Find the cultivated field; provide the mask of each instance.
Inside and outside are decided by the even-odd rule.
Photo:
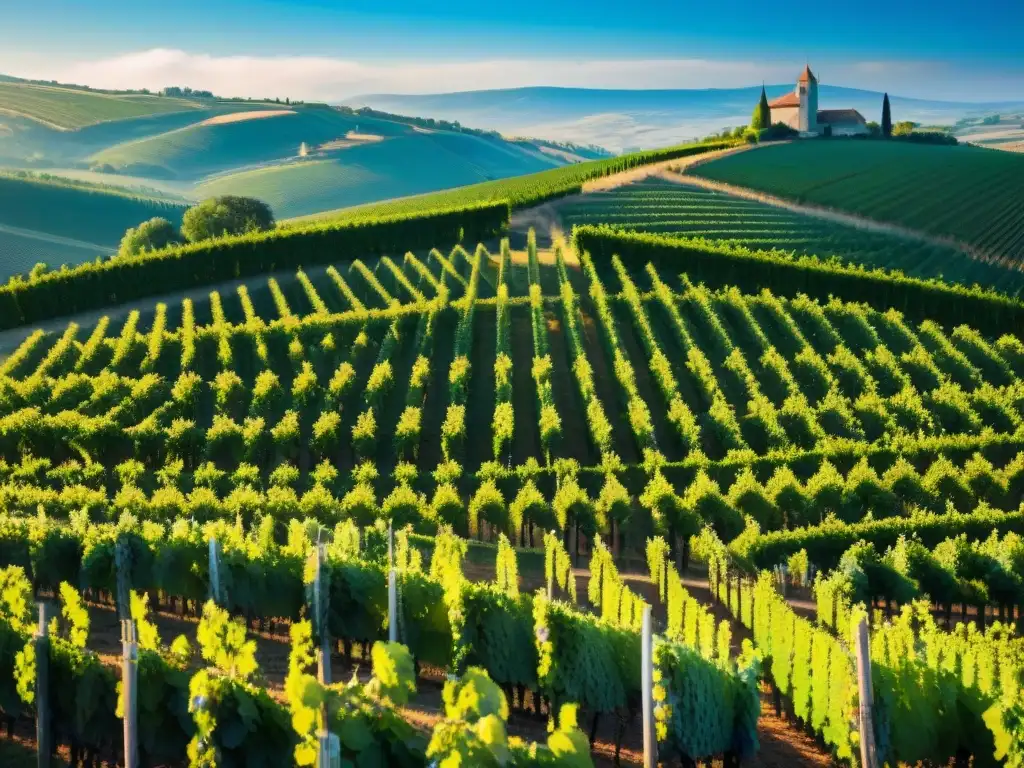
[[[1024,494],[1024,345],[1016,335],[988,333],[895,309],[782,290],[745,294],[723,281],[691,281],[684,262],[593,258],[561,244],[539,253],[530,241],[525,252],[478,248],[346,261],[253,286],[52,333],[34,332],[0,366],[0,498],[6,511],[4,562],[24,564],[47,589],[66,581],[104,591],[120,537],[133,537],[136,556],[160,566],[133,572],[132,583],[193,614],[205,595],[207,537],[217,536],[223,547],[228,609],[255,621],[297,623],[304,609],[303,564],[321,525],[334,530],[329,554],[331,630],[348,658],[386,632],[381,520],[433,535],[441,523],[472,538],[499,539],[499,548],[476,552],[493,584],[474,584],[457,540],[442,531],[437,539],[401,539],[401,639],[416,657],[424,681],[460,665],[459,647],[503,687],[519,718],[567,698],[580,704],[596,748],[608,754],[633,740],[638,679],[615,656],[637,657],[640,610],[646,601],[658,604],[660,682],[679,713],[661,735],[663,755],[752,757],[759,710],[754,661],[732,632],[773,650],[772,684],[841,758],[854,742],[854,666],[842,622],[835,635],[798,617],[765,574],[755,584],[745,576],[804,550],[825,569],[832,542],[917,530],[928,540],[1019,525]],[[522,595],[510,542],[545,548],[552,594]],[[713,594],[736,616],[716,629],[720,613],[694,600],[666,542],[684,565],[689,552],[708,563]],[[909,695],[923,670],[878,656],[878,696]],[[892,756],[949,761],[952,747],[944,741],[894,741],[883,748]],[[689,675],[706,675],[706,701],[682,706]],[[580,548],[589,559],[586,600],[578,595],[572,565]],[[613,555],[646,563],[650,574],[621,576]],[[60,542],[61,559],[44,559],[28,540]],[[85,746],[114,725],[68,732]],[[292,744],[286,730],[264,737],[285,755]],[[1000,738],[1000,728],[964,716],[986,739]],[[715,727],[694,743],[684,736],[710,717]],[[882,711],[892,729],[907,727],[903,710]],[[606,715],[620,715],[626,731],[599,728]],[[90,683],[104,691],[117,680],[109,669]],[[923,700],[914,718],[937,718],[938,710]]]
[[[44,263],[53,268],[65,264],[76,264],[94,259],[101,256],[107,256],[113,249],[86,243],[78,244],[74,241],[30,230],[9,227],[0,223],[0,278],[5,280],[12,275],[28,274],[35,264]]]
[[[160,216],[179,224],[185,208],[182,203],[139,196],[84,184],[73,184],[0,174],[0,224],[43,232],[53,236],[79,240],[113,249],[117,246],[126,229],[154,216]],[[56,252],[41,259],[54,267],[64,263]],[[3,265],[5,276],[20,271],[9,266],[6,259]]]
[[[30,118],[60,129],[78,129],[101,122],[121,120],[165,113],[186,111],[201,108],[201,104],[190,100],[132,94],[111,94],[61,87],[12,82],[0,82],[0,110]]]
[[[522,176],[475,184],[468,186],[337,210],[296,218],[285,224],[300,226],[314,222],[338,223],[382,216],[405,215],[473,204],[506,201],[513,210],[524,209],[558,197],[581,192],[586,184],[651,164],[734,148],[733,142],[714,142],[709,144],[685,144],[654,151],[629,154],[613,158],[593,160]]]
[[[558,206],[559,215],[567,228],[577,224],[607,224],[616,228],[736,244],[755,250],[777,250],[824,259],[836,257],[849,262],[903,272],[917,277],[940,278],[970,286],[975,283],[1017,296],[1024,287],[1024,271],[997,263],[980,261],[953,247],[926,243],[900,236],[868,231],[717,192],[655,178],[608,191],[590,193],[572,198]]]
[[[881,765],[1017,764],[1024,760],[1024,649],[1010,623],[1024,615],[1024,304],[996,269],[938,245],[925,245],[657,180],[579,193],[731,145],[699,144],[610,159],[361,207],[302,224],[81,267],[0,286],[5,355],[0,365],[0,701],[16,740],[30,733],[36,698],[33,600],[53,599],[61,608],[48,651],[55,739],[73,764],[121,760],[115,604],[138,622],[146,697],[139,710],[143,764],[286,765],[313,760],[320,711],[350,764],[425,767],[467,744],[464,765],[569,766],[639,764],[642,615],[652,608],[656,735],[663,764],[764,768],[858,765],[859,706],[853,626],[869,619],[876,744]],[[392,152],[414,136],[358,126],[383,141],[243,175],[247,189],[275,190],[290,172],[315,195],[344,194],[329,178],[360,152]],[[442,131],[415,134],[437,151],[483,162],[489,150]],[[540,248],[525,221],[556,223],[556,212],[575,225],[569,243],[555,229]],[[301,122],[301,115],[203,126],[216,133]],[[947,272],[1005,289],[1003,294],[930,279]],[[853,153],[870,144],[819,141],[802,152]],[[775,146],[708,163],[772,163]],[[196,162],[170,133],[167,157],[183,170]],[[313,676],[318,653],[343,684],[326,688]],[[920,188],[904,185],[902,210],[909,218]],[[879,142],[880,152],[928,150]],[[389,567],[394,564],[396,601],[389,607]]]
[[[122,172],[156,177],[197,180],[204,176],[298,157],[303,142],[312,150],[352,134],[358,136],[370,134],[386,140],[345,147],[332,154],[340,165],[381,163],[372,169],[379,176],[397,176],[396,185],[401,185],[402,171],[413,176],[415,189],[435,189],[440,186],[464,184],[488,178],[533,172],[558,165],[557,160],[545,160],[512,144],[445,132],[418,134],[405,124],[345,114],[326,108],[304,108],[269,119],[253,120],[212,120],[152,137],[106,148],[91,157],[91,163],[108,164]],[[278,177],[273,186],[279,194],[302,193],[303,180]],[[434,180],[428,187],[415,172],[423,161],[439,164],[433,170]],[[362,190],[363,199],[374,199],[372,187]],[[339,186],[345,187],[344,169],[339,167]],[[449,175],[444,173],[443,160],[454,167]],[[415,163],[408,153],[415,151]],[[244,176],[238,184],[249,183]]]
[[[204,197],[222,194],[242,194],[255,196],[269,203],[279,217],[287,218],[312,210],[325,210],[358,205],[383,199],[413,195],[444,187],[457,187],[484,182],[497,177],[515,176],[551,167],[551,163],[540,160],[524,150],[473,136],[435,132],[430,134],[387,137],[382,141],[354,143],[322,157],[213,177],[195,187],[197,196]]]
[[[1024,196],[1024,156],[970,147],[927,146],[899,141],[842,141],[794,142],[716,160],[692,170],[699,176],[825,207],[833,208],[959,241],[998,262],[1014,266],[1024,258],[1024,217],[1021,213]]]
[[[824,456],[846,468],[852,455],[872,456],[883,445],[957,446],[955,451],[1017,445],[1021,416],[1017,394],[1023,359],[1015,337],[988,338],[963,325],[949,331],[931,320],[909,322],[902,314],[835,300],[820,303],[805,296],[747,295],[712,284],[692,284],[665,265],[585,262],[579,271],[556,255],[498,257],[458,248],[453,252],[344,264],[197,301],[129,315],[127,320],[32,337],[3,366],[13,378],[113,372],[132,378],[151,371],[170,384],[196,373],[194,428],[204,435],[221,415],[241,428],[258,389],[281,390],[264,426],[270,432],[281,417],[294,418],[298,436],[318,432],[317,420],[337,410],[342,417],[320,448],[301,440],[285,453],[301,469],[299,480],[325,458],[345,473],[364,459],[374,460],[386,477],[400,461],[414,461],[424,480],[444,460],[458,460],[467,472],[495,473],[519,485],[506,468],[535,463],[542,477],[560,457],[593,472],[613,452],[631,477],[643,478],[645,452],[657,449],[677,479],[691,477],[701,465],[727,490],[738,472],[770,455],[769,466],[799,462],[798,476],[813,476]],[[220,401],[221,370],[237,372],[228,403]],[[118,438],[103,453],[112,460],[136,450]],[[742,517],[735,509],[716,522],[736,535]],[[159,396],[156,429],[167,429],[175,409],[164,409]],[[462,357],[468,365],[458,386],[448,384]],[[762,521],[762,525],[793,527],[797,519]],[[132,419],[147,420],[149,411],[132,410]],[[310,387],[300,404],[296,387]],[[62,397],[60,407],[78,407]]]

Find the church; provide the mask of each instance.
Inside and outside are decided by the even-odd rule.
[[[782,123],[800,132],[802,136],[828,135],[837,136],[849,136],[869,133],[865,119],[856,109],[840,109],[818,110],[818,80],[806,64],[805,68],[800,76],[795,90],[770,102],[771,124]]]

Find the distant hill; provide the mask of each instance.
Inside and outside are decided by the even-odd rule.
[[[688,90],[608,90],[540,87],[421,95],[371,94],[345,100],[346,106],[369,106],[380,110],[452,120],[503,133],[596,144],[616,150],[662,146],[748,122],[760,92],[760,86],[743,88]],[[911,120],[927,123],[952,123],[964,116],[1008,109],[1009,103],[980,104],[927,100],[890,96],[894,120]],[[852,107],[862,112],[869,121],[879,119],[883,93],[824,84],[819,89],[820,108]],[[770,99],[793,90],[794,83],[766,86]]]
[[[315,211],[322,211],[546,170],[564,165],[564,161],[533,149],[500,140],[447,132],[423,133],[411,131],[405,134],[391,135],[379,141],[366,141],[343,149],[323,152],[318,156],[236,173],[215,176],[200,183],[195,189],[200,197],[227,194],[251,195],[267,201],[280,218],[299,216]],[[371,126],[361,121],[359,130],[367,130]]]
[[[39,260],[54,266],[90,259],[115,249],[125,229],[157,214],[179,220],[186,204],[210,196],[229,193],[256,196],[268,202],[280,219],[552,169],[607,154],[599,148],[520,139],[508,140],[493,132],[384,113],[367,114],[325,105],[155,96],[146,94],[98,91],[82,87],[22,81],[0,75],[0,171],[50,175],[49,180],[0,178],[0,277],[27,270]]]
[[[36,262],[43,261],[55,267],[63,263],[76,263],[114,252],[126,229],[154,216],[161,216],[179,225],[186,207],[182,202],[131,194],[84,183],[0,174],[0,282],[11,275],[28,271]]]
[[[76,129],[97,123],[174,112],[182,112],[201,108],[202,104],[198,101],[143,94],[117,94],[53,85],[45,85],[14,80],[0,81],[0,111],[25,117],[59,129]]]

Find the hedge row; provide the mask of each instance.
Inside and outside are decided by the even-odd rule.
[[[187,289],[279,270],[287,270],[359,256],[403,252],[465,241],[473,243],[496,236],[507,227],[511,210],[505,201],[345,224],[322,225],[228,237],[133,256],[88,263],[49,273],[28,281],[13,281],[0,287],[0,330],[176,290]]]
[[[736,286],[742,291],[756,294],[765,288],[780,296],[792,297],[801,293],[820,298],[834,296],[847,301],[866,303],[883,312],[895,307],[909,317],[938,319],[952,324],[967,323],[984,332],[996,334],[1021,326],[1024,321],[1024,304],[1012,298],[976,287],[968,288],[939,281],[909,277],[899,272],[867,268],[809,257],[794,257],[781,252],[758,251],[696,239],[681,239],[646,233],[627,232],[607,226],[582,225],[574,227],[572,238],[578,252],[588,252],[600,264],[609,263],[613,255],[618,255],[637,270],[649,261],[661,268],[686,272],[694,283],[704,283],[711,287]]]

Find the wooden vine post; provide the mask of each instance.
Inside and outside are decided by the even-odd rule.
[[[873,695],[868,624],[867,618],[862,616],[859,621],[856,630],[856,652],[859,706],[859,722],[861,761],[862,768],[878,768],[873,726]]]
[[[39,768],[49,768],[52,749],[51,718],[49,703],[48,671],[50,639],[48,633],[49,615],[48,604],[42,601],[39,605],[39,625],[34,639],[36,656],[36,677],[35,686],[37,717],[37,764]]]
[[[644,602],[642,621],[642,693],[644,768],[656,768],[658,760],[657,755],[657,744],[653,712],[653,644],[651,606]]]
[[[389,522],[388,537],[388,554],[389,570],[388,593],[389,625],[389,641],[393,643],[398,642],[398,627],[397,623],[398,615],[397,586],[396,572],[394,564],[393,541],[393,530]]]
[[[317,659],[318,679],[321,685],[327,686],[331,685],[331,665],[330,637],[328,629],[330,583],[324,569],[325,555],[325,545],[319,542],[313,555],[314,561],[314,574],[310,599],[310,613],[319,644]],[[318,768],[340,768],[340,742],[338,736],[330,732],[328,724],[329,713],[326,698],[321,707],[321,729],[318,737],[319,745]]]
[[[224,598],[221,587],[220,580],[219,544],[216,537],[211,537],[209,541],[209,562],[210,598],[219,606],[223,607]]]
[[[131,614],[130,576],[131,572],[131,551],[126,540],[121,538],[115,546],[115,561],[117,573],[117,598],[121,629],[122,651],[122,677],[124,717],[123,724],[124,768],[138,768],[138,651],[137,628]]]

